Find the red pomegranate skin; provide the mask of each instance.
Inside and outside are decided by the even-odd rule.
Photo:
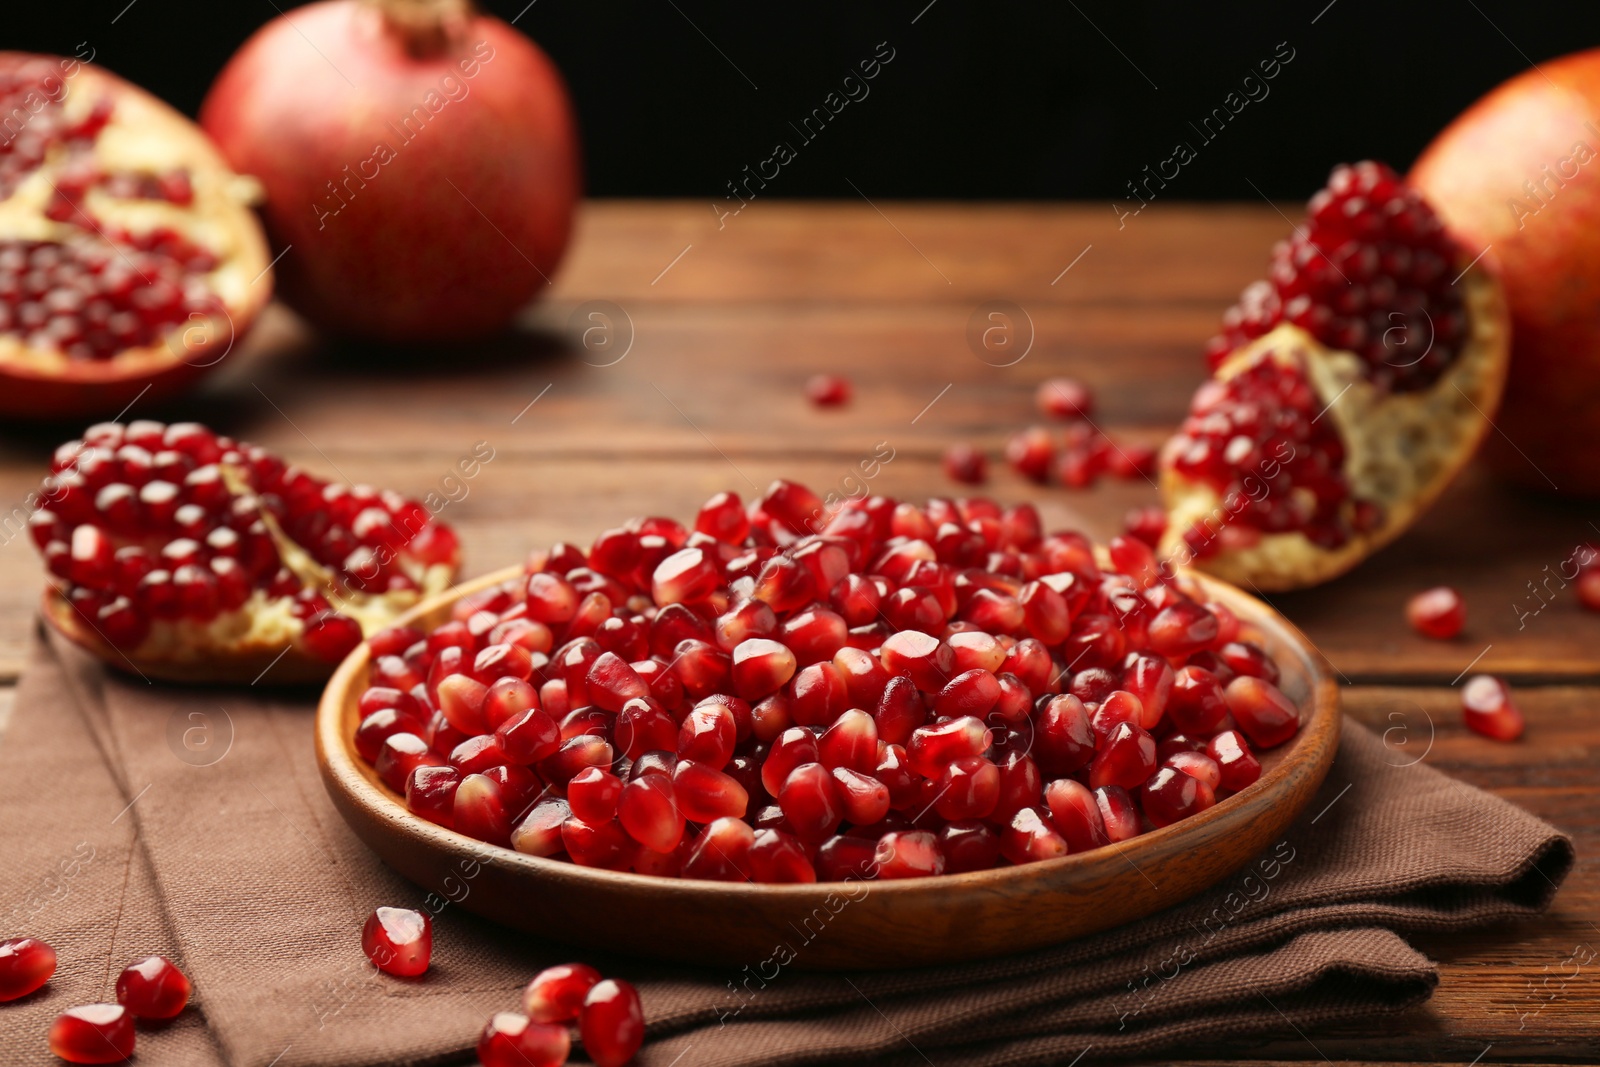
[[[581,182],[575,123],[565,85],[546,54],[499,18],[469,13],[447,42],[419,45],[388,20],[383,9],[417,4],[327,0],[274,19],[249,39],[218,76],[201,109],[201,123],[237,172],[256,176],[265,186],[264,214],[286,301],[326,332],[373,341],[418,342],[467,339],[497,333],[552,277],[567,245]]]
[[[1409,176],[1474,255],[1487,246],[1502,268],[1512,314],[1512,357],[1505,398],[1484,454],[1498,472],[1527,485],[1579,495],[1600,494],[1600,439],[1594,432],[1600,413],[1600,155],[1600,48],[1549,61],[1502,84],[1465,111],[1424,150]]]

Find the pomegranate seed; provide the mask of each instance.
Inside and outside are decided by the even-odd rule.
[[[432,751],[427,742],[415,734],[395,733],[385,739],[374,763],[375,769],[381,780],[397,793],[403,792],[411,773],[419,766],[446,766],[445,758]]]
[[[1036,404],[1041,413],[1051,418],[1064,419],[1082,419],[1091,416],[1094,407],[1092,394],[1086,386],[1076,380],[1067,378],[1054,378],[1041,383],[1036,392]]]
[[[662,774],[645,774],[628,782],[623,786],[617,808],[617,817],[630,837],[646,848],[659,853],[673,852],[682,841],[686,821],[677,808],[672,777]]]
[[[14,1000],[30,994],[46,984],[55,971],[57,960],[56,952],[50,945],[33,938],[24,937],[0,941],[0,1002]]]
[[[1298,709],[1275,685],[1258,678],[1240,675],[1228,683],[1224,695],[1229,710],[1241,731],[1257,748],[1271,748],[1283,743],[1292,737],[1300,727]]]
[[[406,804],[408,810],[442,826],[453,828],[455,795],[463,774],[454,767],[419,766],[411,772],[405,786]]]
[[[1153,738],[1139,726],[1124,721],[1111,731],[1104,745],[1095,755],[1090,772],[1090,785],[1095,788],[1114,785],[1129,789],[1135,788],[1144,782],[1156,768],[1156,744]]]
[[[163,1020],[173,1018],[182,1012],[189,999],[191,988],[189,980],[170,960],[160,956],[149,956],[131,964],[121,972],[116,983],[116,1000],[137,1018]]]
[[[581,771],[570,780],[567,787],[567,797],[574,816],[590,824],[605,823],[616,817],[623,788],[623,782],[611,773],[598,767],[590,767]]]
[[[1264,650],[1252,643],[1235,641],[1224,644],[1218,653],[1224,664],[1235,673],[1261,678],[1276,685],[1279,678],[1279,671],[1276,665]]]
[[[657,605],[664,606],[671,603],[695,603],[703,600],[716,590],[722,581],[722,573],[714,558],[700,547],[687,547],[665,558],[654,570],[652,580],[652,596]]]
[[[1200,780],[1213,790],[1221,787],[1221,768],[1217,761],[1204,753],[1187,751],[1173,754],[1165,759],[1164,765],[1172,767]]]
[[[120,1004],[90,1004],[71,1008],[57,1017],[50,1028],[48,1041],[50,1052],[69,1063],[90,1064],[118,1063],[131,1058],[134,1053],[136,1037],[133,1016]]]
[[[1174,657],[1186,656],[1209,646],[1218,639],[1220,630],[1217,618],[1200,605],[1190,601],[1179,601],[1160,611],[1149,624],[1148,639],[1151,648],[1159,655]]]
[[[1088,764],[1095,756],[1096,739],[1083,703],[1075,696],[1066,695],[1051,698],[1039,714],[1035,730],[1035,745],[1033,754],[1045,775],[1062,776],[1074,773]]]
[[[776,829],[758,829],[748,852],[752,879],[762,883],[812,883],[817,881],[817,873],[802,844],[792,835]]]
[[[415,977],[425,972],[429,966],[432,944],[431,920],[426,913],[404,908],[380,907],[374,911],[365,923],[362,934],[362,950],[377,968],[389,974],[401,977]]]
[[[570,807],[563,798],[550,798],[537,803],[514,829],[511,839],[512,846],[518,851],[529,855],[552,856],[563,851],[562,826],[571,816]]]
[[[891,799],[887,786],[869,775],[844,767],[834,767],[831,773],[837,787],[843,810],[845,820],[855,826],[873,825],[884,819],[890,811]]]
[[[489,689],[483,683],[465,674],[451,674],[440,681],[436,689],[436,702],[439,709],[454,728],[469,735],[481,734],[487,730],[487,720],[483,710]]]
[[[1576,593],[1581,605],[1591,611],[1600,611],[1600,568],[1589,567],[1581,571],[1576,580]]]
[[[747,700],[758,700],[774,692],[786,684],[795,674],[797,659],[788,647],[774,640],[757,638],[742,641],[732,652],[732,678],[735,691]]]
[[[1013,435],[1008,441],[1005,450],[1006,460],[1024,477],[1041,484],[1047,483],[1055,455],[1055,445],[1049,432],[1041,427],[1033,427]]]
[[[1186,666],[1176,672],[1169,695],[1166,710],[1168,718],[1179,731],[1200,735],[1209,735],[1218,729],[1229,712],[1229,704],[1225,697],[1223,688],[1215,674],[1200,667]]]
[[[970,715],[931,726],[918,728],[913,733],[906,750],[912,770],[927,778],[936,779],[942,776],[946,767],[960,758],[983,755],[993,741],[992,731],[980,720]]]
[[[1406,615],[1410,624],[1420,635],[1437,640],[1448,640],[1458,635],[1464,627],[1466,616],[1465,601],[1455,589],[1445,586],[1439,586],[1416,594],[1406,604]]]
[[[561,844],[573,862],[581,866],[612,870],[625,870],[633,862],[635,851],[632,840],[620,823],[615,820],[598,824],[588,824],[574,816],[568,818],[561,824],[560,833]]]
[[[540,776],[551,785],[564,787],[570,780],[584,769],[590,767],[609,768],[615,759],[611,745],[602,738],[591,734],[584,733],[563,740],[555,754],[542,761],[538,766]]]
[[[939,847],[945,858],[947,873],[956,874],[989,869],[995,866],[1000,856],[1000,837],[991,827],[980,821],[967,820],[949,823],[940,829],[938,836]]]
[[[1023,864],[1057,858],[1069,853],[1068,843],[1051,823],[1047,815],[1036,807],[1026,807],[1018,811],[1004,829],[1001,836],[1001,854],[1013,864]]]
[[[691,822],[709,823],[720,817],[742,817],[748,808],[749,795],[746,789],[730,776],[716,769],[700,765],[691,760],[679,760],[672,773],[674,796],[680,812]]]
[[[946,858],[935,834],[925,831],[897,831],[884,834],[878,841],[873,856],[877,877],[881,879],[894,879],[942,875],[946,868]]]
[[[948,645],[926,633],[914,630],[902,630],[888,637],[882,644],[879,655],[884,667],[891,675],[907,675],[921,692],[933,693],[942,690],[949,681],[954,662],[953,655]]]
[[[947,477],[959,483],[976,485],[984,483],[987,479],[987,460],[983,452],[969,444],[959,443],[950,446],[945,452],[943,458],[943,468]]]
[[[476,1049],[479,1062],[485,1067],[560,1067],[567,1062],[570,1051],[570,1036],[565,1026],[532,1021],[526,1016],[513,1012],[498,1012],[489,1019],[480,1036]]]
[[[1142,831],[1138,809],[1128,791],[1120,786],[1106,786],[1093,789],[1097,806],[1106,835],[1112,844],[1140,835]]]
[[[818,762],[831,769],[841,767],[868,773],[877,765],[879,737],[876,723],[870,715],[857,709],[844,711],[823,733],[817,741]]]
[[[939,789],[935,809],[942,818],[953,821],[987,818],[995,809],[1000,797],[1001,777],[999,769],[988,760],[980,756],[969,756],[954,760],[946,768],[938,781]]]
[[[1173,766],[1159,768],[1142,786],[1140,795],[1143,813],[1158,829],[1210,807],[1215,801],[1211,786]]]
[[[875,877],[876,841],[852,836],[834,836],[823,843],[816,851],[816,870],[819,881],[841,881]]]
[[[840,406],[850,402],[852,391],[849,380],[838,375],[818,374],[809,379],[806,385],[806,393],[808,398],[815,406],[823,408]]]
[[[1493,740],[1508,742],[1518,740],[1524,731],[1525,723],[1522,713],[1513,701],[1509,687],[1503,680],[1489,675],[1476,675],[1468,679],[1462,690],[1462,705],[1465,723],[1469,729]]]
[[[590,966],[580,963],[567,963],[546,968],[537,975],[524,990],[522,1001],[523,1013],[532,1021],[538,1023],[566,1023],[578,1019],[584,1001],[590,991],[601,979],[600,973]]]
[[[717,770],[724,768],[732,756],[736,740],[737,730],[733,715],[728,706],[714,699],[707,699],[696,706],[683,723],[676,742],[677,755]]]
[[[795,834],[804,840],[819,841],[831,836],[844,818],[844,799],[828,768],[819,763],[808,763],[797,767],[785,780],[777,795],[778,803]]]
[[[711,822],[693,842],[683,863],[682,877],[722,881],[751,881],[749,854],[754,842],[754,830],[749,824],[736,817],[722,817]]]
[[[1073,853],[1081,852],[1107,844],[1109,840],[1095,794],[1077,780],[1063,778],[1050,783],[1045,790],[1044,797],[1054,824]]]
[[[1244,736],[1234,729],[1216,734],[1206,745],[1206,754],[1219,766],[1221,787],[1230,791],[1239,791],[1254,783],[1260,777],[1261,767]]]
[[[579,1027],[584,1050],[597,1067],[621,1067],[629,1061],[642,1045],[644,1034],[644,1017],[638,993],[630,983],[616,979],[605,979],[593,986],[586,997],[581,1011]]]
[[[485,773],[472,773],[464,775],[456,790],[452,808],[452,825],[457,831],[494,844],[509,845],[512,825],[516,813],[507,802],[499,782]]]

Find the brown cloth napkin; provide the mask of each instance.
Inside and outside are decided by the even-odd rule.
[[[448,905],[436,920],[434,967],[419,981],[377,975],[359,949],[359,926],[376,905],[422,906],[427,893],[390,872],[347,830],[324,793],[312,752],[312,701],[247,689],[175,689],[115,675],[54,641],[36,646],[0,750],[0,910],[10,909],[0,936],[37,935],[56,946],[62,963],[47,989],[0,1009],[0,1064],[54,1064],[43,1043],[50,1019],[69,1005],[112,998],[116,973],[134,957],[160,952],[178,961],[195,983],[194,1006],[168,1029],[140,1031],[142,1063],[247,1067],[464,1063],[487,1015],[515,1007],[520,987],[542,966],[580,956],[640,986],[649,1029],[640,1067],[874,1062],[949,1067],[1049,1063],[1202,1048],[1401,1011],[1428,998],[1437,970],[1400,936],[1410,930],[1454,930],[1533,915],[1546,907],[1574,859],[1568,838],[1514,806],[1434,772],[1352,722],[1321,794],[1281,843],[1206,894],[1145,920],[1050,950],[981,963],[913,971],[841,974],[676,968],[606,958],[514,934]]]

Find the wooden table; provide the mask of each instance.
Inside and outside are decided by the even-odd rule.
[[[997,452],[1009,431],[1033,421],[1032,390],[1045,377],[1068,372],[1096,388],[1102,426],[1155,443],[1177,422],[1202,372],[1199,351],[1223,309],[1258,272],[1288,223],[1272,206],[1152,207],[1120,228],[1109,206],[787,204],[761,200],[720,223],[708,203],[595,203],[585,209],[572,259],[520,338],[456,353],[350,355],[324,349],[277,308],[202,394],[170,410],[132,413],[199,418],[318,470],[419,495],[431,489],[461,497],[442,513],[463,535],[471,573],[489,570],[560,538],[586,543],[598,529],[642,512],[688,517],[715,490],[751,496],[780,474],[825,492],[851,492],[865,459],[889,454],[869,488],[892,495],[954,494],[938,467],[942,448],[963,439]],[[1348,712],[1380,730],[1398,726],[1432,765],[1521,805],[1574,835],[1580,861],[1549,916],[1516,927],[1417,943],[1442,964],[1442,982],[1431,1002],[1372,1033],[1359,1028],[1212,1053],[1231,1062],[1575,1062],[1600,1058],[1600,962],[1600,887],[1600,616],[1580,610],[1569,589],[1545,603],[1531,594],[1583,538],[1600,536],[1595,507],[1517,493],[1474,470],[1401,542],[1333,586],[1277,599],[1342,672]],[[1048,523],[1110,536],[1128,507],[1156,499],[1149,484],[1110,484],[1085,492],[1036,488],[995,462],[989,492],[1038,503]],[[6,713],[40,581],[38,560],[24,536],[0,546],[0,717]],[[1522,743],[1500,746],[1463,731],[1454,687],[1469,666],[1509,676],[1530,724]],[[1444,581],[1459,587],[1470,605],[1467,632],[1453,643],[1427,642],[1408,631],[1401,610],[1408,593]],[[0,516],[21,503],[64,433],[9,430],[0,448]],[[853,405],[819,412],[804,400],[802,384],[815,371],[841,371],[855,382]],[[451,488],[455,463],[485,441],[495,456],[474,480]],[[1011,334],[974,345],[994,301],[1007,301]]]

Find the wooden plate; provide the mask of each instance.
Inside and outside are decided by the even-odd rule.
[[[1338,691],[1325,660],[1295,627],[1259,600],[1219,581],[1196,575],[1207,597],[1227,605],[1280,664],[1282,689],[1302,708],[1302,729],[1290,743],[1264,754],[1261,780],[1199,815],[1116,845],[1029,865],[934,878],[770,886],[662,878],[587,868],[485,844],[412,815],[353,749],[359,696],[366,686],[369,660],[365,644],[341,665],[325,690],[317,715],[317,751],[324,782],[336,806],[358,835],[396,871],[468,910],[548,940],[672,961],[739,966],[777,959],[800,969],[873,969],[965,961],[1047,946],[1135,920],[1191,897],[1234,872],[1277,840],[1311,800],[1334,758],[1340,727]],[[519,574],[514,567],[466,584],[413,612],[409,619],[426,627],[444,620],[454,599]]]

